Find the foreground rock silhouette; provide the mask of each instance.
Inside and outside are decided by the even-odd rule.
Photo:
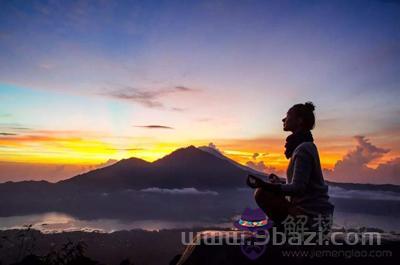
[[[206,239],[210,243],[210,237],[213,238],[224,236],[229,239],[233,237],[238,238],[242,234],[247,232],[239,231],[203,231],[195,236],[192,242],[199,242],[199,244],[188,245],[182,254],[176,256],[171,260],[170,264],[179,265],[198,265],[202,264],[213,265],[222,265],[227,264],[231,265],[238,264],[242,265],[251,264],[333,264],[381,264],[398,264],[399,253],[400,249],[400,242],[399,238],[382,238],[381,245],[360,245],[362,244],[351,245],[345,244],[343,238],[336,241],[344,245],[335,245],[331,244],[327,245],[311,246],[295,246],[287,244],[279,245],[272,245],[270,241],[266,247],[265,251],[259,258],[252,260],[245,256],[239,245],[229,245],[223,240],[221,245],[211,245],[206,243]]]

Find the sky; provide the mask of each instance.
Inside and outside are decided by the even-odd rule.
[[[215,1],[6,1],[0,0],[0,170],[0,181],[30,179],[58,180],[82,170],[132,156],[153,161],[180,147],[209,145],[241,163],[269,172],[284,174],[288,162],[282,152],[287,133],[282,131],[282,119],[293,104],[312,100],[316,106],[317,125],[313,132],[327,179],[338,181],[400,184],[400,108],[398,102],[400,94],[400,5],[398,1],[383,0],[341,1]]]

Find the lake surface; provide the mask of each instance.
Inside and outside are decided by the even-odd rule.
[[[20,216],[4,217],[0,217],[0,230],[22,228],[27,225],[32,225],[33,228],[45,232],[77,231],[87,231],[110,232],[121,230],[141,229],[151,231],[163,229],[186,228],[205,226],[231,227],[231,223],[192,222],[162,221],[164,220],[136,220],[132,221],[113,219],[81,220],[65,213],[52,212],[48,213]]]
[[[162,229],[187,228],[198,227],[212,227],[228,228],[233,227],[232,222],[223,222],[219,223],[207,222],[197,222],[189,221],[184,222],[155,220],[137,220],[131,221],[127,220],[111,219],[81,220],[65,213],[53,212],[49,213],[9,217],[0,217],[0,230],[22,228],[26,225],[31,224],[33,228],[41,231],[47,233],[66,231],[86,231],[111,232],[121,230],[141,229],[145,230],[154,231]],[[397,217],[371,215],[369,214],[354,214],[342,212],[336,212],[334,218],[334,226],[339,227],[353,228],[362,227],[376,227],[388,231],[400,231],[400,225]],[[231,217],[234,220],[239,217]]]
[[[233,223],[246,207],[253,208],[257,207],[253,197],[253,191],[249,189],[226,190],[217,192],[208,192],[186,189],[177,191],[165,192],[165,190],[155,189],[149,191],[124,191],[107,194],[91,194],[78,197],[68,197],[65,201],[59,200],[53,210],[43,207],[33,211],[30,203],[24,207],[9,205],[0,211],[3,215],[0,219],[0,229],[21,228],[25,225],[31,225],[36,229],[46,232],[73,231],[78,230],[108,232],[136,229],[151,230],[200,227],[217,227],[226,228],[233,227]],[[330,191],[331,200],[335,206],[334,226],[338,227],[353,228],[364,227],[377,228],[387,231],[400,231],[400,193],[380,191],[347,190],[331,186]],[[37,200],[33,206],[38,206],[41,202]]]

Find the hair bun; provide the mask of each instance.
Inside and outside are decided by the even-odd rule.
[[[315,110],[315,106],[312,102],[308,101],[310,102],[306,102],[304,105],[305,109],[312,112]]]

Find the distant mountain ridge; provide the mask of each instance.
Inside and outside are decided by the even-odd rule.
[[[220,152],[220,151],[208,146],[200,146],[202,147],[197,147],[201,150],[209,153],[217,157],[227,161],[238,167],[251,172],[254,174],[258,174],[263,173],[254,169],[243,165],[227,157]]]
[[[257,174],[261,176],[266,176],[265,174],[233,162],[223,156],[219,157],[209,152],[207,152],[193,146],[181,148],[151,163],[137,158],[124,159],[110,166],[88,172],[56,183],[56,185],[82,187],[89,189],[97,189],[97,188],[109,190],[128,189],[141,189],[150,187],[169,188],[180,188],[193,187],[199,189],[214,189],[237,188],[246,186],[245,182],[248,174]]]
[[[64,190],[105,191],[126,190],[133,189],[137,190],[154,187],[171,189],[176,188],[191,188],[213,190],[236,188],[242,188],[246,187],[245,181],[248,174],[255,174],[266,178],[266,174],[240,164],[229,158],[219,151],[207,146],[198,147],[192,146],[180,148],[165,156],[153,162],[149,162],[135,157],[121,160],[111,165],[93,170],[56,183],[50,183],[46,181],[32,181],[8,182],[0,184],[0,192],[17,192],[20,190],[31,190],[35,192],[44,192],[50,189],[59,190]],[[378,185],[374,184],[342,183],[326,181],[330,186],[337,186],[345,189],[390,191],[400,193],[400,186],[389,184]]]

